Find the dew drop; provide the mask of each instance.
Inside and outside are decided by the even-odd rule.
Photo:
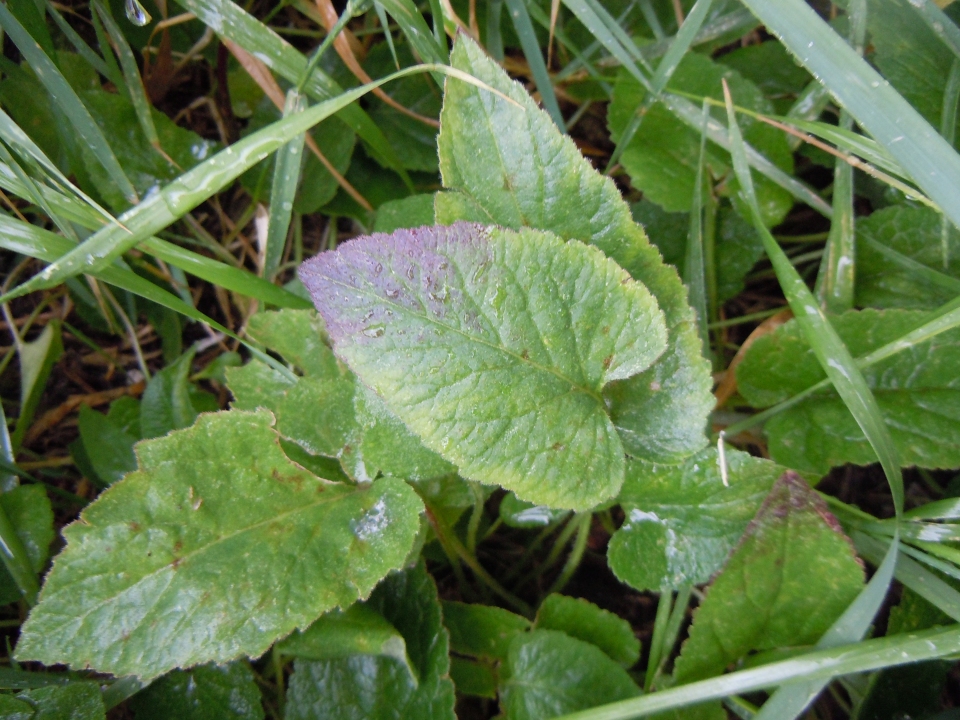
[[[378,275],[382,272],[383,268],[382,264],[381,263],[377,263],[374,269],[374,275]]]
[[[396,299],[399,295],[399,290],[395,288],[392,288],[385,291],[386,296],[391,299]]]
[[[143,7],[138,0],[125,0],[125,13],[130,22],[141,28],[151,22],[152,18],[148,12]]]
[[[381,324],[377,324],[375,325],[371,325],[361,330],[362,334],[367,337],[378,338],[384,335],[385,330],[385,326]]]

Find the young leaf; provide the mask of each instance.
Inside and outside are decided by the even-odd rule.
[[[54,538],[53,522],[54,518],[50,501],[43,486],[37,485],[21,485],[7,492],[0,494],[0,508],[9,521],[13,531],[23,550],[24,572],[31,572],[35,575],[43,569],[47,561],[50,545]],[[5,564],[0,564],[0,605],[20,600],[21,591],[8,570]],[[33,583],[35,592],[37,583],[34,577]]]
[[[103,720],[106,716],[100,689],[96,682],[73,682],[67,685],[44,687],[27,690],[18,694],[16,699],[31,704],[36,710],[32,720],[59,720],[59,718],[68,718],[72,720]]]
[[[904,464],[933,468],[949,468],[960,464],[960,431],[955,410],[960,393],[955,383],[960,362],[960,329],[941,333],[927,342],[907,347],[895,355],[863,369],[863,377],[874,392],[888,428]],[[875,462],[875,456],[855,420],[837,395],[830,393],[809,398],[769,420],[765,426],[772,458],[785,465],[824,474],[832,467],[847,463],[868,464]],[[737,368],[738,387],[745,400],[756,407],[774,405],[821,381],[826,376],[795,320],[756,341]],[[897,339],[920,326],[928,319],[929,313],[901,310],[863,310],[832,317],[832,324],[853,355],[862,356]]]
[[[856,300],[858,305],[878,307],[899,307],[915,309],[934,309],[960,295],[960,239],[955,229],[949,233],[948,265],[944,268],[940,240],[941,215],[929,209],[904,205],[896,205],[878,211],[857,221],[856,231],[857,245],[857,271]]]
[[[640,690],[622,667],[594,645],[553,630],[535,630],[515,637],[511,644],[506,662],[502,669],[502,679],[500,689],[501,705],[510,720],[538,720],[555,717],[605,703],[628,698],[640,694]]]
[[[509,488],[524,499],[557,507],[587,509],[616,494],[623,479],[623,448],[607,413],[601,391],[609,381],[628,378],[644,370],[663,352],[666,334],[661,313],[649,292],[593,247],[532,230],[519,232],[462,223],[359,238],[303,264],[299,273],[325,321],[337,353],[431,449],[458,466],[465,477]]]
[[[118,481],[127,473],[136,469],[136,459],[133,447],[140,437],[129,432],[112,418],[83,405],[79,410],[78,427],[86,455],[97,475],[93,480],[99,479],[106,486]],[[137,409],[139,415],[139,403]]]
[[[421,562],[416,566],[388,576],[372,594],[366,605],[399,631],[405,642],[410,664],[386,655],[357,654],[346,657],[316,661],[298,660],[290,681],[286,713],[287,720],[332,720],[342,718],[362,718],[372,720],[402,720],[409,718],[428,720],[454,720],[454,687],[448,676],[450,662],[447,634],[441,622],[441,610],[435,583]]]
[[[262,720],[264,716],[260,690],[247,663],[239,661],[224,665],[206,664],[184,671],[176,670],[164,676],[134,696],[129,704],[137,720],[169,720],[174,717],[180,720]]]
[[[189,380],[193,359],[196,353],[196,348],[192,347],[177,360],[153,376],[145,389],[140,406],[140,425],[143,438],[153,438],[163,436],[172,430],[186,428],[193,424],[199,413],[205,411],[215,411],[219,409],[215,397],[208,393],[198,390]]]
[[[51,320],[38,337],[31,342],[20,344],[18,350],[21,372],[21,395],[20,410],[11,439],[13,450],[18,450],[33,419],[53,367],[63,353],[62,334],[59,321]]]
[[[466,219],[515,229],[533,227],[597,246],[652,292],[664,313],[668,329],[668,349],[650,369],[625,381],[612,383],[606,392],[612,419],[629,454],[673,463],[706,445],[705,420],[714,404],[708,362],[703,358],[695,321],[685,290],[675,270],[666,266],[634,220],[613,181],[600,175],[536,105],[524,89],[514,81],[473,42],[461,34],[451,56],[452,66],[476,76],[513,100],[513,104],[451,77],[446,83],[438,146],[444,186],[454,192],[439,193],[436,202],[436,218],[442,224]],[[478,163],[477,157],[491,157],[494,151],[498,164]]]
[[[786,472],[777,482],[745,533],[740,544],[710,588],[696,615],[689,637],[676,664],[675,676],[679,684],[712,676],[721,672],[726,665],[750,651],[808,644],[816,641],[857,595],[864,582],[863,566],[854,554],[852,545],[822,501],[796,473]]]
[[[39,603],[23,627],[17,657],[151,679],[175,667],[261,654],[278,638],[308,625],[322,613],[367,595],[387,572],[402,565],[419,530],[420,501],[406,483],[388,478],[360,488],[322,480],[290,462],[280,450],[270,414],[233,411],[200,416],[194,427],[136,446],[141,468],[107,490],[63,533],[68,543],[48,577]]]
[[[475,604],[468,604],[452,601],[444,601],[442,605],[443,609],[444,623],[450,634],[450,646],[453,651],[462,655],[499,660],[506,659],[510,644],[514,637],[531,629],[531,622],[524,617],[498,607]]]
[[[619,499],[626,516],[625,522],[611,539],[608,550],[608,563],[619,579],[640,590],[664,591],[686,585],[705,583],[720,569],[776,480],[787,468],[730,448],[725,451],[729,488],[723,484],[717,449],[710,447],[677,466],[665,466],[633,461],[628,463],[625,483]]]
[[[587,601],[552,593],[542,603],[537,613],[536,624],[537,629],[556,630],[597,646],[611,658],[626,668],[636,664],[640,656],[640,643],[635,636],[629,623],[611,612],[602,609]]]

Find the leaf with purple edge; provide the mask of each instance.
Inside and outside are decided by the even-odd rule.
[[[458,222],[452,226],[406,230],[356,239],[306,262],[299,272],[327,326],[336,353],[428,447],[459,467],[464,477],[508,488],[524,499],[556,507],[586,509],[614,496],[623,482],[624,451],[601,392],[607,383],[643,372],[664,351],[667,336],[663,316],[650,292],[596,248],[534,230],[513,231]]]

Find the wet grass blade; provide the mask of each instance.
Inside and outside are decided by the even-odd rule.
[[[294,85],[299,81],[307,64],[307,59],[286,41],[231,0],[178,0],[179,4],[191,12],[222,37],[232,41],[260,59],[274,72]],[[413,184],[396,151],[367,113],[357,105],[348,105],[338,110],[337,117],[353,129],[368,145],[370,150],[382,164],[397,173],[412,192]],[[323,101],[339,97],[344,92],[343,88],[320,68],[316,68],[304,88],[307,95],[317,100]]]
[[[928,122],[802,0],[742,0],[761,21],[799,60],[814,77],[820,79],[842,106],[847,109],[859,125],[895,158],[921,190],[942,209],[956,226],[960,226],[960,157]]]
[[[81,273],[90,273],[106,266],[115,258],[174,222],[198,205],[227,186],[243,173],[298,135],[357,100],[371,90],[392,80],[423,72],[441,72],[500,94],[469,75],[448,66],[420,65],[401,70],[378,80],[348,91],[336,98],[322,102],[302,112],[282,119],[248,136],[195,167],[119,218],[122,226],[114,225],[103,228],[32,278],[0,298],[0,303],[35,290],[53,287],[68,278]]]
[[[49,94],[50,98],[66,115],[83,144],[87,146],[104,168],[111,179],[129,203],[136,204],[139,200],[136,191],[120,165],[103,133],[77,95],[51,59],[45,54],[36,42],[4,5],[0,3],[0,25],[15,44]]]
[[[556,720],[630,720],[715,699],[767,689],[798,681],[825,682],[837,677],[953,655],[960,651],[960,624],[947,627],[907,634],[884,637],[805,654],[790,659],[697,682],[562,716]]]
[[[62,16],[54,6],[48,3],[45,7],[57,25],[80,56],[85,60],[99,73],[119,87],[121,83],[121,75],[114,75],[102,57],[95,52]]]
[[[683,272],[683,279],[688,289],[690,305],[695,309],[704,354],[709,358],[711,355],[708,326],[709,319],[705,267],[703,227],[703,197],[705,192],[710,192],[710,188],[705,184],[706,134],[706,124],[709,113],[709,104],[703,103],[703,125],[701,135],[700,151],[693,199],[690,214],[690,223]]]
[[[539,42],[525,4],[523,0],[505,0],[511,18],[536,86],[540,93],[542,104],[562,134],[566,132],[565,122],[559,107],[553,87],[541,50]]]
[[[271,189],[266,246],[263,250],[264,263],[262,276],[270,281],[279,267],[288,234],[294,201],[298,186],[305,138],[305,133],[298,135],[278,150],[276,154]],[[305,98],[293,88],[287,94],[283,113],[284,117],[303,112],[305,105]]]
[[[837,334],[804,281],[763,223],[753,188],[753,184],[728,87],[724,84],[730,139],[734,169],[741,186],[741,194],[750,209],[752,221],[773,266],[782,289],[807,340],[828,377],[860,427],[877,456],[886,474],[897,516],[903,511],[903,483],[898,451],[893,442],[878,405],[851,354]]]

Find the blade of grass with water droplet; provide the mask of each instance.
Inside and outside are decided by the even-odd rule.
[[[777,275],[778,280],[794,314],[821,365],[876,453],[887,478],[897,516],[903,511],[903,483],[899,456],[875,399],[849,351],[837,334],[804,281],[763,223],[753,188],[753,184],[729,90],[724,82],[724,90],[727,108],[730,142],[735,173],[741,185],[741,194],[750,209],[751,218]]]
[[[121,83],[120,75],[114,76],[107,64],[86,42],[63,17],[53,5],[48,3],[46,9],[77,52],[82,57],[98,72],[119,87]]]
[[[267,237],[264,253],[263,277],[269,280],[273,278],[280,264],[288,233],[294,200],[299,182],[305,134],[299,134],[276,152],[271,189]],[[287,94],[283,113],[284,117],[303,112],[305,105],[305,98],[293,88]]]
[[[266,64],[272,71],[294,84],[299,81],[307,63],[307,59],[278,35],[231,0],[178,0],[179,4],[194,14],[217,34],[236,43]],[[367,113],[357,105],[348,105],[337,111],[337,117],[353,129],[368,145],[370,150],[382,164],[397,173],[412,192],[413,184],[396,151]],[[323,101],[338,97],[344,92],[343,88],[320,68],[316,67],[304,89],[307,95],[317,100]]]
[[[69,119],[83,144],[87,146],[104,168],[111,179],[129,202],[135,205],[140,199],[119,163],[103,133],[73,89],[53,62],[5,6],[0,3],[0,25],[18,48],[53,101]]]
[[[512,21],[537,88],[541,96],[542,104],[562,133],[566,131],[564,119],[560,110],[549,74],[541,52],[540,45],[525,5],[524,0],[505,0]]]
[[[960,223],[960,157],[914,108],[901,96],[802,0],[742,0],[800,61],[814,77],[819,78],[843,107],[847,109],[861,127],[895,158],[921,190],[942,209],[957,227]]]

